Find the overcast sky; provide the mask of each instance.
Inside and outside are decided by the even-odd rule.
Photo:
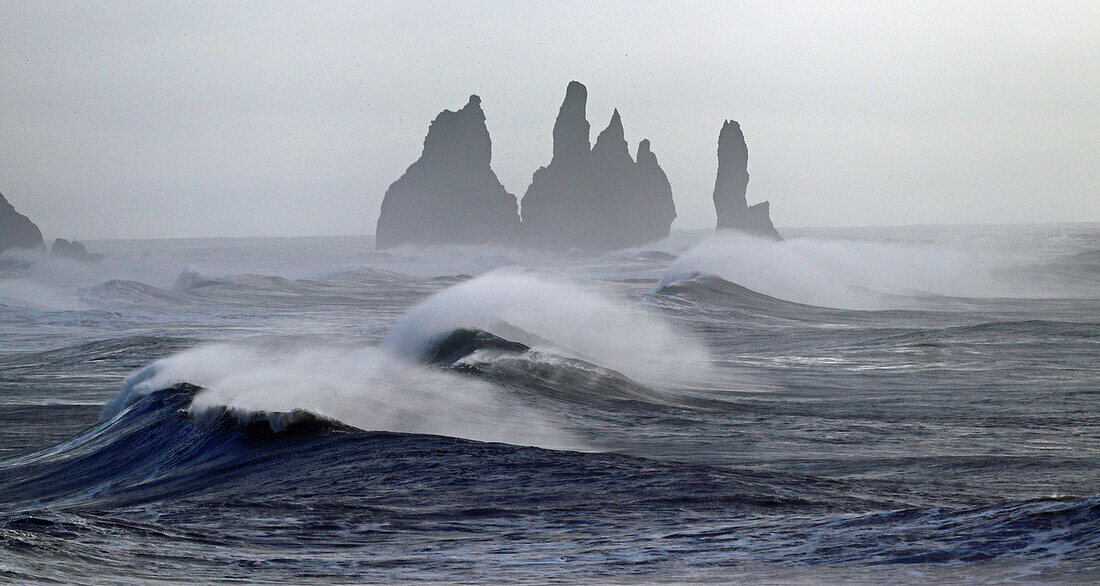
[[[593,140],[618,107],[632,148],[648,137],[673,186],[681,229],[712,226],[717,135],[726,117],[740,121],[749,146],[749,202],[769,200],[777,226],[1100,221],[1100,2],[993,2],[649,3],[621,2],[409,3],[73,3],[0,1],[0,191],[49,236],[89,238],[372,234],[383,192],[418,157],[428,124],[440,110],[461,108],[471,93],[480,94],[493,140],[493,166],[508,190],[521,198],[535,169],[549,162],[553,121],[570,79],[587,84]]]

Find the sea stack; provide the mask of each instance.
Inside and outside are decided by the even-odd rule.
[[[573,81],[569,85],[553,129],[553,156],[550,164],[536,171],[522,201],[523,227],[528,243],[537,247],[553,249],[579,248],[596,249],[613,249],[635,246],[667,236],[676,214],[670,185],[647,141],[640,143],[636,162],[630,155],[620,115],[615,110],[607,127],[598,136],[594,147],[589,146],[590,126],[586,118],[587,90],[583,84]]]
[[[491,142],[478,96],[472,95],[466,105],[458,111],[443,110],[429,126],[421,156],[388,189],[383,200],[376,231],[376,248],[383,248],[406,244],[435,244],[448,243],[471,244],[514,241],[520,233],[516,197],[506,191],[491,168]]]
[[[744,137],[738,122],[731,120],[726,120],[721,129],[718,142],[718,167],[713,198],[717,214],[717,230],[730,229],[761,237],[777,240],[783,240],[770,220],[769,205],[767,201],[750,206],[747,205],[746,193],[749,177],[747,170],[748,154]]]
[[[12,248],[34,248],[43,245],[43,237],[38,227],[27,217],[17,212],[13,206],[0,193],[0,252]]]
[[[106,255],[95,253],[89,253],[83,244],[75,240],[70,241],[62,238],[58,238],[54,240],[50,250],[52,254],[65,257],[83,263],[93,263],[98,262],[104,259]]]

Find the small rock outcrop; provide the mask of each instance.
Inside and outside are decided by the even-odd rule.
[[[491,167],[491,142],[478,96],[473,95],[462,109],[455,111],[443,110],[430,125],[421,155],[387,191],[383,200],[376,231],[376,247],[382,248],[411,243],[428,244],[452,243],[473,244],[514,241],[519,236],[519,219],[516,198],[505,190]]]
[[[594,146],[589,146],[590,126],[586,118],[587,88],[574,80],[569,84],[553,130],[553,156],[550,164],[537,170],[522,201],[523,227],[528,244],[538,247],[555,249],[572,248],[611,249],[635,246],[667,236],[676,214],[670,185],[646,139],[638,146],[637,161],[630,156],[620,115],[615,111],[607,127],[598,136]]]
[[[774,240],[783,240],[770,220],[768,201],[748,206],[746,196],[749,175],[747,171],[748,152],[743,134],[737,121],[726,120],[721,130],[718,142],[718,167],[713,198],[717,215],[717,230],[730,229]]]
[[[34,248],[42,245],[43,241],[42,235],[38,227],[27,217],[17,212],[13,206],[0,193],[0,252],[12,248]]]
[[[51,247],[51,253],[56,255],[65,257],[77,261],[87,263],[92,263],[100,261],[105,257],[103,254],[89,253],[83,244],[75,240],[71,241],[59,238],[55,239]]]

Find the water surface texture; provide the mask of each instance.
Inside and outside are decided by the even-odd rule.
[[[40,253],[8,251],[0,262],[0,580],[79,583],[242,580],[260,582],[516,581],[1096,581],[1100,574],[1100,224],[804,230],[779,243],[696,232],[630,251],[550,255],[488,247],[407,247],[375,252],[368,237],[90,242],[107,260],[89,266]]]

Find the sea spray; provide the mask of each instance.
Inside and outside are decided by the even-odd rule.
[[[642,383],[682,386],[706,380],[712,368],[709,353],[705,347],[651,313],[609,298],[562,278],[549,278],[530,271],[499,269],[437,293],[409,311],[384,340],[383,345],[401,355],[417,359],[442,338],[458,328],[476,328],[537,348],[592,362],[600,366],[616,370]]]
[[[483,381],[415,364],[376,348],[356,348],[278,343],[260,344],[214,344],[197,347],[156,362],[128,377],[121,392],[105,407],[101,419],[113,418],[141,396],[185,382],[201,387],[188,409],[190,415],[201,421],[211,419],[210,414],[231,413],[244,423],[251,422],[257,414],[272,418],[273,429],[286,414],[302,411],[364,430],[430,434],[548,448],[582,448],[581,442],[548,421],[544,414]]]
[[[1012,267],[1020,267],[1021,259],[962,244],[957,245],[877,242],[833,239],[798,238],[777,242],[731,233],[719,233],[692,247],[672,263],[656,288],[704,274],[716,276],[757,292],[788,301],[819,306],[852,309],[890,309],[920,306],[939,297],[989,298],[1018,296],[1047,297],[1066,294],[1058,288],[1043,287],[1008,270]]]

